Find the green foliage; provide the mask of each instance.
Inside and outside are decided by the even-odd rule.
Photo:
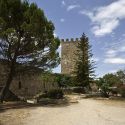
[[[118,92],[122,95],[120,96],[125,97],[125,86],[121,86],[118,90]]]
[[[18,68],[19,72],[23,71],[21,69],[28,70],[27,66],[28,68],[29,66],[29,70],[33,70],[32,69],[31,67],[35,67],[40,68],[43,70],[49,70],[52,68],[56,67],[59,63],[60,61],[59,54],[57,50],[60,44],[60,40],[59,39],[54,37],[54,26],[52,22],[48,20],[44,13],[44,11],[39,8],[38,7],[35,3],[31,3],[31,4],[26,0],[0,0],[0,59],[3,59],[8,61],[9,67],[9,71],[7,81],[5,87],[2,91],[2,93],[0,97],[2,102],[4,96],[8,90],[13,79],[13,78],[17,71]],[[18,67],[22,66],[22,69]]]
[[[108,74],[104,75],[101,79],[100,77],[98,81],[97,79],[96,82],[97,86],[101,89],[102,94],[106,97],[110,96],[108,95],[111,90],[110,91],[110,87],[116,86],[114,87],[116,87],[120,85],[122,83],[119,77],[115,74],[114,74],[110,73],[112,74]]]
[[[56,75],[55,81],[56,81],[59,87],[66,87],[73,86],[71,87],[76,86],[75,82],[75,78],[72,76],[67,75],[63,75],[57,74],[59,75]]]
[[[121,81],[117,75],[113,74],[107,74],[103,76],[104,81],[110,86],[116,85],[121,83]]]
[[[42,92],[38,94],[33,98],[37,98],[35,99],[39,100],[43,98],[57,99],[59,99],[63,98],[63,94],[64,95],[62,90],[60,89],[52,89],[48,91],[47,91],[44,93]]]
[[[75,72],[76,76],[76,81],[77,81],[79,86],[85,87],[90,86],[90,82],[94,79],[91,78],[94,76],[94,69],[93,65],[94,63],[91,59],[92,55],[91,50],[91,46],[89,44],[88,36],[87,38],[84,33],[81,38],[79,43],[78,44],[77,48],[78,48],[76,53],[75,53],[77,57],[76,65],[75,70],[76,68]]]
[[[106,81],[102,78],[98,78],[100,79],[96,81],[97,85],[101,90],[102,96],[107,97],[109,97],[109,94],[108,96],[109,92],[109,87],[110,87],[109,83],[105,82]]]
[[[83,87],[75,87],[74,89],[73,87],[73,92],[76,93],[83,93],[84,95],[85,91]]]
[[[19,63],[24,64],[28,66],[30,65],[34,66],[39,67],[45,70],[52,68],[53,68],[58,65],[59,61],[59,54],[56,50],[58,49],[60,42],[58,38],[54,38],[54,26],[52,22],[47,20],[47,18],[44,14],[43,10],[42,10],[36,6],[38,5],[34,4],[35,3],[30,4],[26,1],[16,0],[0,0],[0,56],[2,59],[6,59],[10,61],[16,60]]]
[[[123,96],[121,97],[125,97],[125,85],[124,87],[125,81],[125,70],[119,70],[116,74],[119,79],[120,79],[121,83],[118,87],[118,92]]]
[[[49,72],[45,72],[41,74],[39,78],[42,82],[43,80],[45,84],[46,83],[50,82],[50,83],[54,82],[54,78],[55,78],[54,74],[53,74]]]
[[[47,98],[55,99],[59,99],[63,98],[63,93],[61,89],[51,89],[53,90],[48,91],[46,95]]]
[[[119,70],[119,72],[118,70],[116,74],[122,83],[125,83],[125,70]]]

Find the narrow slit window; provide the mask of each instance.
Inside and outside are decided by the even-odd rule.
[[[19,81],[18,88],[21,89],[22,88],[21,81]]]

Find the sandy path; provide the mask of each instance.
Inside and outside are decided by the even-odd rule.
[[[72,105],[65,107],[53,107],[55,108],[49,107],[44,107],[40,108],[40,107],[36,109],[31,111],[31,115],[32,114],[28,119],[27,117],[27,121],[23,122],[26,124],[24,125],[125,125],[125,104],[121,106],[116,104],[115,105],[113,101],[113,106],[112,103],[102,102],[95,100],[87,99],[83,99],[85,100],[79,100],[81,101],[77,104]]]
[[[73,104],[69,106],[59,107],[38,107],[22,109],[17,109],[9,110],[0,114],[2,116],[1,118],[3,122],[2,123],[1,121],[2,125],[125,125],[125,102],[107,101],[106,100],[102,101],[89,99],[82,99],[84,100],[79,100],[79,103],[77,104]],[[5,122],[4,122],[2,118],[5,118],[9,121]],[[10,116],[12,117],[8,117],[8,115]]]

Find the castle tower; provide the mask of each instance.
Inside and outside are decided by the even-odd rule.
[[[69,39],[64,40],[63,38],[61,41],[61,73],[63,74],[72,75],[73,71],[74,71],[74,67],[76,62],[75,63],[76,57],[76,55],[75,54],[77,49],[77,45],[79,40],[77,37],[74,41],[74,39],[69,40]]]

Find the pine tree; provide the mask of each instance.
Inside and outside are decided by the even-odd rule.
[[[76,80],[79,86],[86,87],[90,88],[90,82],[92,81],[94,74],[94,61],[91,60],[93,59],[91,59],[93,55],[91,52],[91,46],[89,45],[89,41],[88,37],[85,37],[87,36],[83,33],[82,37],[81,37],[79,42],[78,43],[77,48],[77,52],[75,54],[77,58],[76,61],[75,70]]]
[[[27,0],[0,0],[0,58],[1,60],[5,60],[10,63],[8,63],[8,67],[9,71],[6,83],[4,88],[2,91],[0,97],[2,103],[4,99],[4,97],[8,91],[14,77],[16,73],[17,65],[18,64],[22,66],[26,69],[26,67],[35,67],[40,68],[44,70],[49,70],[47,69],[53,68],[58,65],[59,61],[59,54],[57,51],[58,48],[60,43],[59,39],[55,38],[54,35],[54,26],[52,22],[48,20],[44,13],[44,11],[39,8],[38,7],[35,3],[28,3]]]

